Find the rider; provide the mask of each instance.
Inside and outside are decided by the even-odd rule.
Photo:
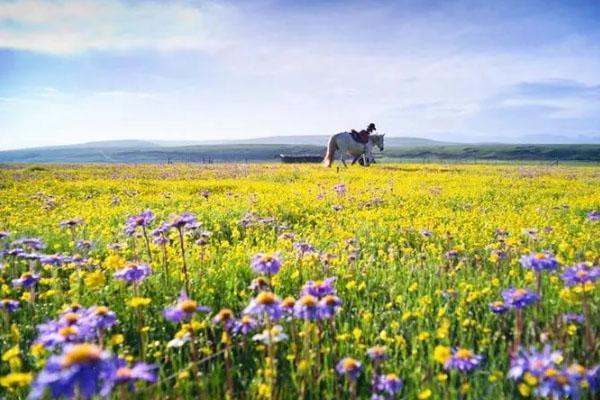
[[[360,133],[353,129],[352,128],[351,133],[353,133],[359,142],[363,143],[367,143],[369,139],[369,135],[374,131],[376,130],[376,127],[374,123],[370,123],[365,130],[361,130]]]
[[[351,130],[351,134],[355,140],[359,142],[364,144],[364,153],[365,155],[367,151],[367,147],[366,145],[369,141],[369,136],[372,132],[376,130],[376,127],[374,123],[370,123],[365,130],[361,130],[360,133],[353,129]],[[353,164],[363,155],[359,155],[353,160],[352,164]]]

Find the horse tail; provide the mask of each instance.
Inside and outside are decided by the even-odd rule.
[[[335,138],[336,135],[332,135],[328,142],[327,149],[323,162],[326,167],[331,167],[331,165],[333,161],[336,149]]]

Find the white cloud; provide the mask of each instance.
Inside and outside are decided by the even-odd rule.
[[[233,17],[232,10],[225,6],[212,3],[204,3],[199,8],[183,2],[127,2],[119,0],[17,0],[9,2],[0,3],[0,47],[56,54],[67,54],[90,50],[124,50],[134,48],[153,48],[161,50],[186,49],[213,49],[224,45],[227,41],[222,29],[228,18]]]

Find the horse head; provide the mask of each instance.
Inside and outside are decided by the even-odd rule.
[[[384,134],[379,135],[377,134],[371,134],[370,137],[371,142],[376,146],[378,147],[380,151],[383,151],[384,149]]]

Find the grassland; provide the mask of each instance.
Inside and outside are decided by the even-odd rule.
[[[600,169],[593,166],[524,167],[505,165],[378,164],[368,169],[357,167],[339,171],[318,166],[269,164],[175,165],[8,166],[0,168],[0,238],[3,249],[0,272],[3,323],[0,332],[0,397],[23,398],[32,388],[65,394],[68,387],[77,387],[70,397],[101,390],[95,383],[105,383],[112,398],[303,398],[322,399],[371,397],[413,399],[508,399],[534,396],[542,399],[557,375],[507,377],[513,363],[520,359],[516,349],[549,346],[562,354],[550,364],[563,375],[574,362],[583,368],[579,378],[569,375],[569,387],[551,387],[551,395],[568,389],[586,399],[597,388],[599,348],[600,293],[594,283],[570,286],[562,277],[568,267],[583,262],[598,265],[600,254],[599,223],[592,214],[600,209]],[[117,355],[128,365],[143,362],[157,366],[153,383],[131,378],[132,387],[86,368],[107,363]],[[540,296],[539,302],[520,308],[502,296],[507,288],[525,288]],[[372,378],[395,373],[404,385],[394,394],[378,389]],[[557,268],[536,272],[519,261],[532,253],[539,259],[556,259]],[[342,303],[324,312],[325,295],[306,298],[306,289],[326,288],[331,277],[329,294]],[[264,292],[297,300],[290,315],[275,302],[266,302]],[[90,318],[98,318],[100,306],[104,316],[113,313],[117,323],[90,327]],[[146,264],[152,270],[137,281],[118,278],[127,272],[142,270]],[[281,268],[262,275],[257,268],[272,259],[281,260]],[[372,362],[367,351],[375,346],[385,347],[386,359]],[[188,312],[180,322],[172,320],[169,307]],[[230,309],[237,322],[225,325],[222,309]],[[184,287],[195,306],[177,299]],[[24,237],[41,239],[43,246],[36,250]],[[489,306],[501,300],[506,312],[493,312]],[[31,286],[24,285],[27,273],[40,276]],[[473,367],[462,371],[456,364],[469,359]],[[130,217],[151,209],[154,218]],[[59,377],[46,375],[52,366],[63,374]],[[180,217],[192,212],[198,224]],[[211,312],[197,312],[196,305],[209,306]],[[566,313],[582,315],[584,319],[569,319]],[[246,321],[249,331],[234,330]],[[78,381],[76,371],[90,372]],[[313,299],[319,311],[311,314]],[[266,313],[278,309],[284,316]],[[281,327],[261,335],[265,328]],[[8,301],[19,304],[11,311]],[[274,257],[253,258],[260,253]]]

